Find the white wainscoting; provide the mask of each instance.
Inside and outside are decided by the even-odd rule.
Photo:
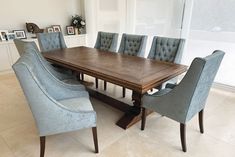
[[[12,72],[12,70],[11,66],[18,60],[19,56],[18,52],[13,41],[2,41],[4,42],[0,42],[0,74],[3,74]],[[83,35],[78,35],[64,36],[67,47],[73,47],[82,46],[86,46],[86,34],[81,34]],[[37,39],[26,39],[26,41],[34,41],[38,46],[38,42]]]

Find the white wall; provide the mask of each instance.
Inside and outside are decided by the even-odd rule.
[[[10,30],[25,29],[26,31],[25,24],[27,22],[32,22],[37,24],[40,28],[44,28],[53,25],[61,25],[63,31],[65,32],[65,26],[70,24],[71,16],[77,14],[81,14],[82,11],[81,6],[81,0],[0,0],[0,7],[1,5],[0,14],[0,20],[1,18],[0,26],[0,30]]]

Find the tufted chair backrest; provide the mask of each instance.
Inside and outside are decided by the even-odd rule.
[[[151,48],[149,53],[148,58],[151,59],[163,61],[175,63],[180,63],[182,57],[183,49],[185,41],[184,39],[180,39],[161,37],[154,37],[153,40]]]
[[[134,56],[138,56],[143,57],[145,52],[146,44],[147,40],[147,36],[125,34],[123,34],[122,37],[120,46],[118,52],[120,53],[129,55]]]
[[[67,47],[65,43],[64,38],[61,32],[54,32],[52,33],[38,33],[37,36],[40,48],[42,52],[48,52],[54,50],[60,49],[67,48]]]
[[[118,38],[118,34],[116,33],[102,32],[98,32],[97,38],[95,46],[95,48],[102,50],[114,52],[116,52]]]

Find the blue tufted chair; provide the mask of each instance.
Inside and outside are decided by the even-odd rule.
[[[24,54],[26,49],[31,49],[34,51],[30,51],[30,52],[35,54],[37,59],[39,60],[42,65],[51,75],[60,80],[67,83],[75,84],[79,84],[79,82],[77,82],[75,76],[70,73],[66,73],[59,68],[53,66],[47,61],[45,59],[41,54],[38,49],[37,44],[36,46],[35,42],[26,42],[19,39],[15,39],[14,42],[17,49],[21,57]]]
[[[180,123],[180,127],[181,143],[183,151],[186,152],[186,137],[185,133],[186,129],[186,123],[194,117],[199,112],[199,120],[200,132],[202,133],[204,132],[203,123],[203,112],[209,92],[224,55],[225,53],[221,51],[217,50],[213,54],[208,56],[204,58],[195,58],[192,63],[188,71],[182,81],[178,85],[172,84],[167,84],[165,89],[161,90],[153,95],[149,95],[147,94],[143,96],[142,107],[143,107],[142,114],[142,119],[141,130],[144,130],[145,126],[146,117],[146,113],[145,108],[155,111]]]
[[[145,50],[146,48],[147,36],[141,35],[135,35],[125,34],[125,32],[122,36],[121,43],[118,51],[119,53],[128,55],[135,56],[144,57]],[[124,87],[123,88],[123,97],[125,97],[125,95],[126,91]]]
[[[149,53],[148,58],[151,59],[168,62],[174,63],[178,63],[179,64],[181,62],[183,50],[185,42],[185,39],[168,38],[164,37],[159,37],[155,36],[153,39],[151,48]],[[174,83],[177,83],[177,78],[173,79],[168,82]],[[158,86],[160,87],[156,87],[160,90],[162,87],[162,85]]]
[[[161,37],[154,37],[153,40],[152,44],[148,57],[150,59],[175,63],[180,63],[182,57],[183,49],[185,41],[184,39],[180,39]]]
[[[116,33],[102,32],[98,32],[98,33],[95,45],[94,47],[97,49],[113,52],[116,52],[117,45],[118,39],[118,34]]]
[[[63,34],[60,32],[55,32],[51,33],[39,33],[38,32],[37,37],[39,44],[39,45],[41,52],[45,52],[43,53],[49,52],[54,50],[67,48],[67,47],[64,40]],[[58,70],[62,73],[70,74],[74,73],[72,71],[68,69],[57,65],[52,65]],[[80,79],[80,76],[79,77]]]
[[[55,32],[51,33],[38,33],[37,36],[39,44],[39,46],[41,50],[41,52],[48,52],[53,50],[67,48],[66,44],[65,43],[63,35],[61,32]]]
[[[13,68],[23,90],[33,115],[37,126],[40,138],[40,157],[44,157],[46,136],[67,132],[88,128],[92,127],[94,142],[95,146],[95,150],[98,154],[97,130],[96,129],[96,113],[93,109],[92,105],[89,99],[89,96],[83,85],[69,85],[62,82],[57,79],[48,73],[37,58],[35,53],[30,52],[36,50],[28,47],[20,58],[13,66]]]
[[[120,46],[118,52],[122,54],[127,54],[127,55],[143,57],[145,52],[146,44],[147,40],[147,36],[125,34],[123,34],[122,37]]]
[[[118,39],[118,34],[116,33],[103,32],[99,31],[97,37],[96,42],[94,48],[106,51],[112,52],[116,52]],[[105,80],[104,83],[104,90],[106,90],[107,84]],[[98,88],[98,80],[96,77],[96,88]]]

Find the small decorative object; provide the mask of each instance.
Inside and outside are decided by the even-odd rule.
[[[71,26],[73,26],[78,29],[78,33],[82,32],[81,31],[81,29],[85,28],[86,22],[85,24],[85,20],[81,17],[83,16],[76,15],[74,16],[72,16]]]
[[[55,32],[61,32],[61,28],[60,25],[54,25],[52,26],[54,31]]]
[[[25,30],[13,30],[13,34],[14,32],[16,36],[16,39],[26,39],[27,38],[26,35]]]
[[[43,33],[44,31],[44,29],[40,29],[36,24],[32,23],[26,23],[26,25],[27,31],[34,34],[39,33]]]
[[[8,40],[12,40],[16,39],[16,34],[14,33],[7,33],[6,36],[7,41]]]
[[[47,33],[53,33],[54,31],[53,27],[47,27],[46,31],[47,29]]]
[[[0,30],[0,40],[2,41],[6,41],[7,37],[6,39],[6,36],[8,32],[7,30]]]
[[[73,26],[66,26],[67,34],[70,35],[74,35],[75,34],[75,30]]]

